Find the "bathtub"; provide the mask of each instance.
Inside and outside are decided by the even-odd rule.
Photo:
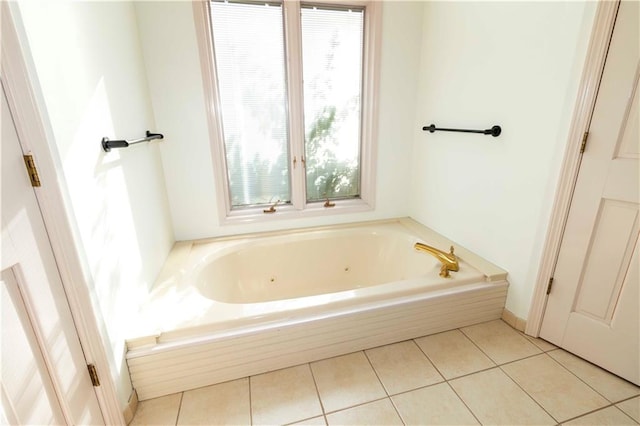
[[[127,361],[133,385],[140,400],[152,398],[303,363],[499,318],[502,314],[507,291],[506,272],[461,247],[455,246],[461,269],[449,278],[439,277],[440,263],[433,257],[412,247],[418,241],[447,250],[452,242],[409,218],[392,220],[197,241],[176,243],[157,281],[144,304],[127,340]]]

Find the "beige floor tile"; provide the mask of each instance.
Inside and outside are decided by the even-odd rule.
[[[615,405],[622,410],[640,424],[640,397],[636,397]]]
[[[395,344],[376,348],[365,351],[366,354],[387,391],[390,395],[415,389],[436,383],[442,382],[444,380],[414,341],[406,341]]]
[[[557,348],[556,346],[540,338],[536,338],[525,334],[520,334],[526,338],[536,346],[543,351],[549,351]]]
[[[496,320],[484,323],[462,328],[461,331],[488,355],[492,360],[498,364],[502,364],[524,358],[533,355],[541,353],[541,350],[522,335],[501,320]]]
[[[297,366],[250,377],[251,407],[253,424],[286,424],[323,414],[313,378],[308,364]]]
[[[450,379],[482,370],[493,367],[495,364],[472,343],[459,329],[446,332],[437,334],[416,339],[414,340],[439,371],[446,379]]]
[[[135,415],[130,425],[175,425],[182,396],[182,393],[178,393],[139,402]]]
[[[381,400],[340,411],[327,415],[327,419],[328,425],[403,425],[402,421],[398,415],[389,399],[386,398]]]
[[[325,412],[331,412],[378,399],[387,396],[385,391],[366,357],[362,351],[350,354],[311,363],[311,367]]]
[[[611,406],[606,408],[578,418],[562,424],[565,425],[579,425],[592,426],[596,425],[601,426],[608,426],[637,425],[637,423],[619,409],[614,406]]]
[[[432,386],[393,396],[392,399],[402,419],[406,425],[469,425],[478,423],[472,414],[460,399],[446,383],[440,383]]]
[[[640,388],[566,351],[560,349],[548,352],[549,355],[585,382],[611,402],[617,402],[628,398],[640,394]]]
[[[608,405],[608,401],[547,355],[543,354],[522,360],[502,366],[502,369],[548,412],[559,422],[573,418]]]
[[[177,425],[213,425],[234,424],[238,425],[250,423],[249,378],[244,378],[232,381],[184,392],[183,399]]]
[[[450,381],[451,386],[482,424],[501,425],[545,425],[557,423],[549,415],[499,368],[494,368]]]
[[[326,422],[324,416],[318,416],[320,417],[316,417],[309,419],[304,420],[294,423],[292,423],[291,426],[326,426]]]

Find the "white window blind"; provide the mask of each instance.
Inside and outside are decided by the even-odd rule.
[[[306,173],[306,201],[357,197],[360,193],[360,160],[363,34],[364,9],[313,6],[302,4],[301,9],[301,31],[302,35],[304,114]]]
[[[285,204],[291,200],[290,186],[286,96],[285,61],[282,5],[275,3],[257,3],[211,2],[211,19],[223,130],[228,182],[231,205],[235,208],[271,203],[278,200]]]

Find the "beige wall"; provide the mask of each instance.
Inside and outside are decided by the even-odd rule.
[[[570,122],[595,10],[596,2],[429,2],[425,3],[419,81],[418,121],[414,128],[434,123],[442,127],[489,128],[495,124],[502,125],[503,134],[498,137],[452,133],[416,132],[413,148],[410,215],[425,224],[508,271],[510,284],[507,308],[519,317],[526,319],[536,277]]]

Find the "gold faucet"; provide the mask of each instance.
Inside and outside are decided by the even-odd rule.
[[[454,271],[454,272],[459,270],[459,265],[458,260],[454,253],[454,248],[452,245],[450,248],[450,253],[447,253],[438,249],[422,243],[416,242],[414,246],[415,249],[426,252],[432,255],[438,259],[442,264],[439,276],[446,278],[450,277],[449,271]]]

